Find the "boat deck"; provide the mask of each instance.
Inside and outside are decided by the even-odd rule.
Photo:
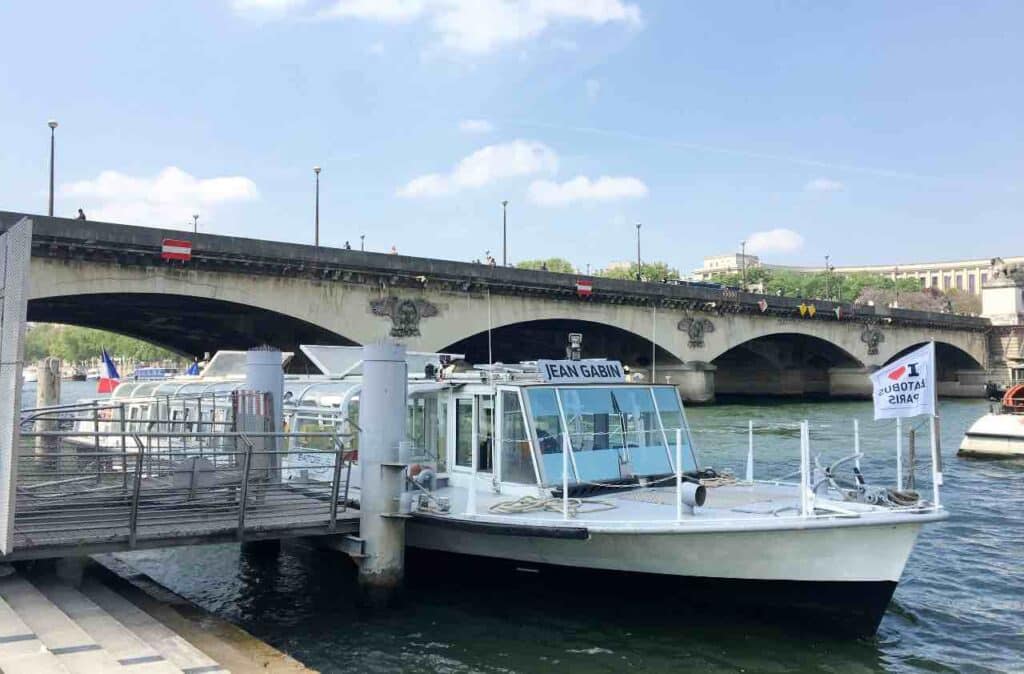
[[[449,518],[501,525],[526,525],[550,527],[584,527],[592,531],[677,531],[681,529],[756,528],[785,528],[806,526],[811,523],[833,523],[912,514],[919,517],[923,508],[894,508],[818,497],[814,502],[813,512],[802,516],[798,485],[738,482],[709,488],[704,506],[694,508],[692,513],[684,508],[681,518],[677,520],[675,486],[625,489],[584,498],[571,517],[564,518],[561,498],[547,499],[543,508],[523,508],[522,512],[500,512],[499,507],[521,505],[520,496],[478,490],[471,500],[465,488],[449,487],[437,490],[435,496],[448,496],[451,504]]]

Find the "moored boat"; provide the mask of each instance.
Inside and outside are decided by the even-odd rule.
[[[997,409],[979,418],[966,432],[959,449],[958,456],[982,458],[1024,458],[1024,383],[1012,386],[1005,391]]]
[[[840,467],[859,460],[859,451],[825,466],[812,459],[806,421],[801,433],[799,478],[791,481],[742,479],[708,470],[701,462],[675,386],[627,381],[621,364],[605,360],[551,361],[459,368],[457,354],[409,354],[408,366],[406,438],[400,462],[408,467],[404,503],[410,570],[464,568],[552,582],[558,589],[603,593],[613,602],[624,596],[645,596],[645,600],[703,602],[710,606],[746,606],[767,621],[793,621],[831,632],[862,635],[875,632],[923,525],[947,518],[936,488],[930,500],[900,489],[865,484],[859,471],[842,480]],[[186,430],[230,422],[230,392],[244,388],[243,353],[220,352],[201,375],[158,382],[121,382],[103,410],[100,431],[125,423],[129,432]],[[362,380],[360,347],[302,346],[302,352],[321,374],[285,377],[283,424],[294,431],[335,428],[342,434],[358,421]],[[97,424],[91,417],[77,425],[83,447],[103,446],[107,440],[91,433]],[[317,465],[283,466],[282,480],[294,472],[318,480]],[[360,502],[358,462],[345,489],[350,501]],[[358,456],[358,438],[353,436],[351,451]]]

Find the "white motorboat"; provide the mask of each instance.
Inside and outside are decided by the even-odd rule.
[[[38,370],[36,366],[30,365],[23,368],[22,373],[22,377],[23,383],[34,383],[38,381]]]
[[[1024,458],[1024,384],[1017,384],[1007,389],[1002,398],[997,409],[979,418],[966,432],[959,449],[958,456],[982,458]]]
[[[749,606],[769,621],[798,619],[819,629],[869,635],[876,630],[923,525],[947,518],[936,486],[930,501],[915,493],[865,485],[860,475],[848,481],[838,478],[840,465],[857,459],[858,453],[823,467],[812,461],[805,421],[801,435],[799,479],[793,482],[742,480],[703,469],[675,386],[625,382],[621,365],[612,361],[557,361],[458,370],[453,354],[409,354],[407,438],[402,460],[408,467],[406,542],[410,571],[468,566],[476,573],[485,562],[500,572],[552,580],[558,587],[575,586],[616,598],[647,596],[641,589],[654,582],[661,600]],[[229,405],[197,397],[202,393],[228,392],[244,386],[244,354],[220,352],[201,375],[161,382],[123,382],[107,403],[111,429],[124,417],[130,432],[226,421]],[[361,370],[360,347],[302,346],[302,351],[322,374],[285,378],[284,424],[295,431],[335,428],[345,432],[358,417]],[[105,441],[90,435],[93,421],[80,426],[83,444]],[[358,502],[359,464],[355,465],[348,494]],[[316,466],[303,465],[303,479],[318,479]],[[625,594],[611,593],[612,584],[623,586]]]

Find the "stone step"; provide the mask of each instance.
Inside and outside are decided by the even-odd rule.
[[[81,628],[56,606],[26,579],[17,575],[0,578],[0,596],[18,616],[70,673],[94,674],[98,672],[123,672],[121,665]]]
[[[181,670],[112,616],[76,589],[56,578],[35,581],[36,587],[52,602],[87,633],[121,665],[133,673],[144,674],[181,674]]]
[[[49,652],[35,634],[20,618],[3,599],[0,599],[0,672],[7,674],[68,674],[68,670],[55,655]]]
[[[87,579],[82,586],[82,593],[104,610],[169,662],[186,674],[221,674],[229,672],[204,653],[193,646],[180,636],[131,602],[94,579]]]

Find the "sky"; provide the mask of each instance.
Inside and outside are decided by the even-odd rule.
[[[889,264],[1024,255],[1024,39],[1024,2],[914,0],[707,2],[601,0],[222,0],[0,3],[5,52],[0,64],[0,210],[46,213],[50,120],[56,120],[56,214],[131,224],[189,229],[196,213],[200,231],[312,244],[314,224],[314,166],[320,166],[321,243],[379,250],[464,261],[502,253],[502,201],[507,201],[509,262],[559,255],[583,269],[635,258],[638,222],[644,260],[662,260],[686,273],[700,266],[703,256],[739,251],[741,241],[768,263],[813,265]]]

